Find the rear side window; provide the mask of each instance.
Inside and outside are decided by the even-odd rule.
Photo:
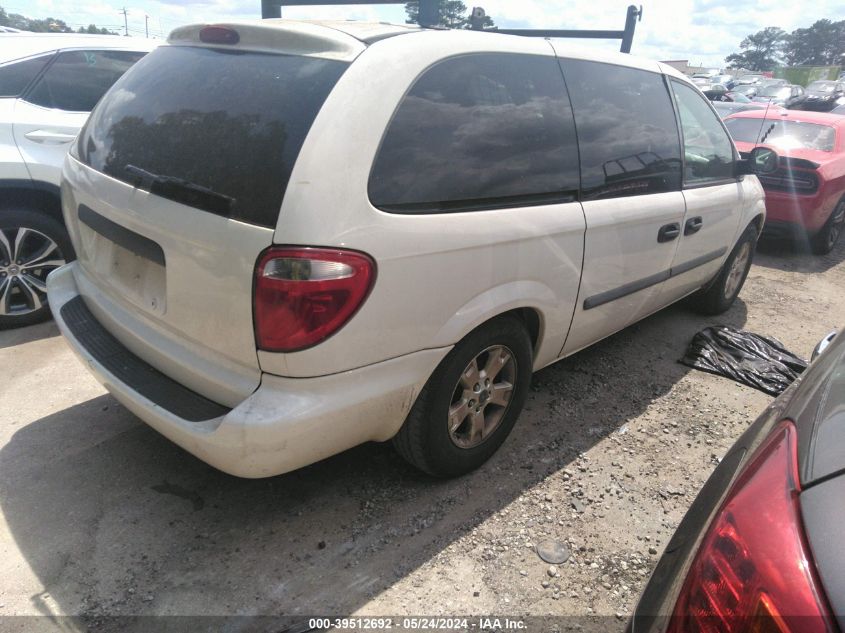
[[[105,51],[69,51],[60,53],[55,60],[25,97],[26,101],[43,107],[75,112],[90,112],[103,95],[125,71],[141,58],[146,53],[130,51]]]
[[[562,65],[572,100],[580,147],[583,200],[591,200],[680,190],[681,182],[680,140],[673,107],[661,74],[598,62],[575,60],[562,60]]]
[[[140,172],[163,183],[154,193],[207,211],[221,213],[214,199],[226,199],[226,216],[243,221],[274,228],[289,177],[308,130],[331,89],[349,64],[345,62],[298,56],[180,46],[162,46],[150,53],[119,81],[93,113],[78,142],[79,159],[95,169],[130,184],[137,184]],[[192,195],[199,188],[211,191],[208,195]]]
[[[686,85],[671,80],[672,87],[676,100],[681,122],[684,147],[685,183],[694,185],[734,178],[734,150],[732,141],[721,125],[716,115],[698,92]]]
[[[578,187],[578,153],[570,105],[563,78],[554,57],[508,54],[473,54],[445,60],[429,69],[419,78],[399,106],[386,133],[369,180],[369,197],[376,207],[397,213],[430,213],[575,201]]]
[[[0,97],[15,97],[21,94],[24,90],[43,68],[52,57],[53,53],[31,58],[20,61],[11,62],[0,67]]]

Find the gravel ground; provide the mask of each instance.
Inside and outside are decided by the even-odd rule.
[[[721,378],[692,370],[677,363],[694,333],[710,324],[723,323],[776,337],[804,357],[824,334],[841,323],[845,309],[845,242],[828,258],[796,253],[781,244],[769,245],[758,255],[742,295],[730,312],[713,320],[675,306],[535,375],[528,404],[510,439],[484,468],[456,481],[434,481],[407,467],[388,445],[367,445],[291,474],[264,480],[240,480],[215,471],[156,434],[114,401],[81,367],[51,323],[0,334],[0,615],[85,614],[91,628],[109,628],[106,616],[144,614],[426,615],[495,614],[521,616],[606,615],[604,630],[621,629],[659,555],[698,490],[726,450],[770,400],[769,396]],[[566,547],[567,561],[551,566],[539,558],[534,548],[548,539]],[[24,631],[33,621],[14,621]]]

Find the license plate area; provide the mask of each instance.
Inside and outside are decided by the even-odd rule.
[[[128,229],[81,205],[79,209],[79,235],[82,248],[79,257],[88,272],[102,285],[111,288],[122,297],[143,310],[158,316],[164,315],[166,311],[166,264],[163,250],[157,243]]]

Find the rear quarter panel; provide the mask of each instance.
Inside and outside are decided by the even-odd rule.
[[[370,170],[385,131],[401,98],[424,69],[447,57],[476,52],[509,52],[554,56],[548,42],[505,36],[449,32],[423,32],[391,38],[373,44],[351,65],[328,98],[309,133],[290,180],[274,237],[274,243],[351,248],[366,252],[375,258],[378,268],[375,286],[362,308],[340,332],[312,349],[290,354],[258,353],[262,370],[286,376],[320,375],[342,371],[420,350],[452,345],[486,320],[513,308],[532,308],[539,314],[541,330],[535,356],[535,368],[553,362],[558,356],[569,326],[580,280],[585,222],[580,203],[575,203],[433,215],[399,215],[382,212],[371,205],[366,191]]]

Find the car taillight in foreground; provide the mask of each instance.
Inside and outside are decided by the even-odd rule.
[[[693,562],[677,602],[669,628],[670,633],[719,632],[779,632],[797,631],[810,633],[834,630],[832,619],[820,586],[801,522],[798,502],[799,484],[796,447],[796,429],[790,421],[784,421],[757,451],[731,488],[725,501],[709,527]]]
[[[313,346],[335,333],[351,318],[364,302],[375,280],[375,264],[369,256],[356,252],[337,249],[282,247],[272,247],[261,256],[256,266],[254,305],[256,338],[259,349],[276,352],[293,352]]]

